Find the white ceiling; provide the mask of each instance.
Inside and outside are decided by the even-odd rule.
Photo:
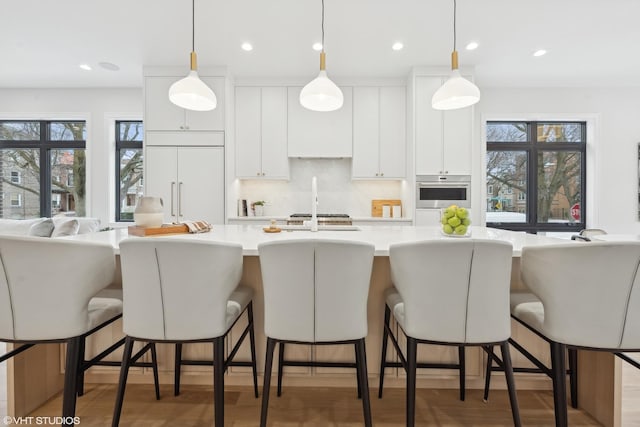
[[[143,66],[188,65],[191,42],[191,0],[2,0],[0,15],[0,87],[141,87]],[[475,66],[477,84],[486,86],[640,86],[640,0],[458,0],[458,44],[461,66]],[[452,0],[325,0],[326,13],[325,30],[328,73],[332,76],[359,76],[386,77],[407,75],[412,66],[447,66],[452,48]],[[320,40],[320,0],[196,0],[196,47],[200,67],[226,65],[235,76],[311,76],[317,73],[318,53],[311,49],[312,43]],[[97,64],[102,61],[113,62],[121,68],[116,72],[101,69]],[[479,41],[480,48],[467,52],[463,47],[471,40]],[[541,47],[549,51],[547,55],[536,59],[530,54]],[[406,48],[397,52],[390,49],[394,41],[402,41]],[[251,53],[239,48],[245,40],[255,45]],[[90,64],[94,69],[90,72],[79,69],[80,62]]]

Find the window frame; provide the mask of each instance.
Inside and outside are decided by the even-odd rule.
[[[121,202],[120,179],[121,170],[120,159],[121,149],[137,149],[144,150],[144,129],[143,132],[143,139],[138,141],[127,141],[129,140],[122,141],[120,133],[120,125],[123,123],[130,123],[134,122],[143,124],[144,125],[143,120],[134,120],[124,119],[115,121],[115,200],[115,222],[133,222],[133,219],[122,219],[121,216],[122,211]]]
[[[55,140],[51,139],[50,124],[55,123],[83,123],[87,131],[87,120],[83,119],[52,119],[48,120],[19,118],[21,119],[1,119],[0,123],[39,123],[40,131],[40,139],[28,140],[0,140],[0,150],[9,149],[35,149],[39,150],[40,166],[40,217],[52,217],[52,203],[51,199],[52,185],[51,150],[74,150],[78,149],[87,150],[87,143],[86,139],[80,140]]]
[[[486,131],[485,129],[486,154],[492,151],[525,151],[527,158],[527,165],[526,206],[525,210],[527,221],[522,223],[514,222],[486,222],[486,226],[496,228],[525,232],[535,234],[539,232],[575,232],[586,228],[587,217],[586,213],[587,201],[586,189],[587,185],[587,120],[568,120],[486,120],[486,124],[502,124],[525,123],[527,127],[527,141],[502,141],[498,142],[486,140]],[[580,177],[581,187],[580,192],[581,216],[580,220],[573,223],[541,223],[537,222],[538,214],[538,181],[538,154],[546,152],[554,152],[557,151],[580,152]],[[538,142],[538,124],[579,124],[581,131],[581,142]]]

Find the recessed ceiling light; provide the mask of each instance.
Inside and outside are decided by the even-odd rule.
[[[252,51],[253,49],[253,48],[252,44],[248,42],[244,42],[243,44],[242,42],[241,48],[245,51]]]
[[[533,53],[533,56],[538,57],[545,55],[547,52],[547,51],[543,49],[539,49]]]
[[[86,71],[90,71],[92,70],[91,66],[90,66],[87,64],[80,64],[79,67],[84,70]]]
[[[100,62],[99,65],[101,67],[104,69],[111,71],[119,71],[120,69],[121,68],[117,65],[113,63],[107,62]]]
[[[396,42],[392,45],[392,49],[396,51],[402,50],[404,46],[402,42]]]
[[[479,44],[477,42],[473,41],[466,45],[466,49],[469,50],[474,50],[478,48]]]
[[[316,51],[321,51],[323,47],[322,44],[323,43],[317,42],[313,44],[312,48]]]

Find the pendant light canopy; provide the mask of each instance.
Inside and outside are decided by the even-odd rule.
[[[480,100],[480,91],[477,86],[470,81],[462,77],[458,69],[458,53],[456,50],[456,0],[453,0],[454,4],[454,37],[453,50],[451,58],[452,70],[450,77],[435,93],[432,98],[432,108],[439,110],[450,110],[462,108],[473,105]]]
[[[342,107],[344,100],[342,92],[339,87],[328,78],[326,71],[326,57],[324,49],[325,44],[324,39],[324,0],[322,0],[322,50],[320,54],[320,71],[318,76],[303,88],[300,94],[300,102],[302,106],[310,110],[315,111],[327,112],[336,110]]]
[[[186,77],[172,84],[169,90],[169,100],[176,105],[185,109],[199,111],[208,111],[216,108],[217,104],[217,99],[215,94],[199,77],[197,71],[197,56],[195,52],[195,0],[192,0],[192,50],[190,56],[190,72]]]

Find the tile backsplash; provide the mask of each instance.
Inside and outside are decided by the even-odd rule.
[[[237,184],[238,199],[257,200],[266,200],[266,205],[264,211],[265,216],[287,216],[293,213],[307,213],[311,211],[311,178],[316,175],[318,182],[318,213],[345,213],[355,217],[371,217],[371,199],[402,199],[402,181],[370,180],[351,180],[351,159],[296,159],[292,157],[289,161],[290,169],[290,181],[254,180],[242,180]]]

